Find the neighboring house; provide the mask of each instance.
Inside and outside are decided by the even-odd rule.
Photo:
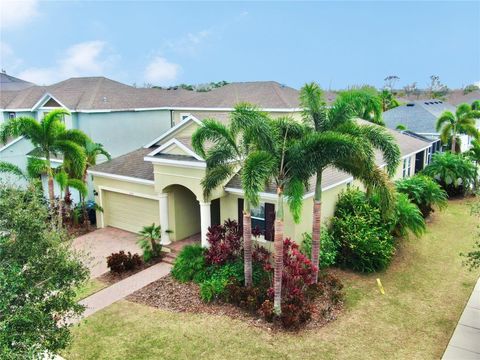
[[[432,140],[439,140],[439,132],[436,131],[436,124],[437,120],[444,111],[450,111],[455,114],[456,107],[441,100],[435,99],[423,100],[411,101],[383,113],[383,120],[388,128],[395,129],[400,125],[405,126],[407,130]],[[466,135],[460,135],[461,145],[461,152],[465,151],[470,147],[471,138]],[[479,130],[480,128],[480,122],[477,122]]]
[[[215,190],[210,199],[204,199],[201,182],[206,170],[206,163],[192,148],[191,137],[194,132],[210,114],[193,112],[187,117],[171,129],[143,147],[120,157],[96,166],[88,172],[94,177],[96,200],[105,211],[97,214],[98,227],[112,226],[137,233],[142,227],[153,223],[160,224],[163,230],[172,230],[171,234],[166,233],[162,234],[164,242],[179,240],[201,233],[202,245],[206,245],[206,235],[208,227],[213,224],[218,224],[229,218],[242,222],[243,194],[238,174]],[[394,178],[409,177],[421,168],[414,166],[419,153],[423,158],[422,168],[426,164],[427,154],[431,146],[431,142],[402,134],[396,131],[390,130],[397,141],[401,150],[402,161]],[[260,240],[265,245],[270,244],[273,239],[273,222],[275,218],[276,195],[274,186],[267,186],[261,194],[261,205],[252,211],[252,225],[260,227],[264,232]],[[353,183],[357,184],[351,176],[328,167],[323,174],[323,202],[322,215],[325,220],[333,215],[335,203],[339,193]],[[311,232],[314,180],[312,178],[312,186],[305,194],[304,206],[300,224],[295,224],[290,214],[286,211],[285,222],[285,235],[300,241],[303,232]],[[227,122],[229,114],[218,112],[215,117],[220,121]],[[384,165],[383,157],[379,155],[376,160],[379,165]]]
[[[230,111],[237,102],[244,101],[254,103],[271,113],[281,114],[298,112],[298,91],[275,82],[254,82],[234,83],[206,92],[197,92],[180,89],[172,90],[149,88],[136,88],[102,77],[82,77],[69,79],[50,86],[29,86],[20,90],[0,90],[0,125],[11,118],[22,116],[29,116],[39,120],[48,112],[61,107],[72,114],[64,117],[66,128],[82,130],[96,142],[102,143],[114,158],[120,156],[140,147],[152,139],[152,134],[162,134],[193,112],[208,114],[213,117],[220,112]],[[10,141],[0,149],[0,160],[11,162],[26,170],[27,156],[34,148],[28,139],[18,138]],[[74,193],[74,200],[79,197]]]
[[[16,91],[25,89],[36,85],[32,83],[9,75],[6,72],[2,70],[2,72],[0,72],[0,91]]]

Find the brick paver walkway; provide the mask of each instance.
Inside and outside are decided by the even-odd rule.
[[[122,299],[128,295],[165,276],[170,272],[171,265],[161,262],[116,283],[80,301],[80,304],[85,305],[86,309],[83,315],[83,318],[87,317],[117,301]],[[82,319],[72,319],[71,323],[79,322]]]
[[[447,360],[480,359],[480,279],[479,279],[462,314],[455,330],[444,354],[442,359]]]

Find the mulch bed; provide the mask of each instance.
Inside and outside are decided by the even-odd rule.
[[[138,303],[175,312],[200,313],[214,315],[225,316],[246,322],[250,325],[268,330],[281,331],[287,331],[278,326],[266,321],[258,314],[251,313],[236,306],[231,304],[218,302],[210,303],[205,303],[200,299],[199,292],[199,285],[192,283],[180,283],[169,275],[152,283],[130,295],[125,299]],[[343,308],[342,302],[332,306],[328,292],[324,295],[320,296],[316,299],[315,303],[317,311],[312,314],[312,319],[301,329],[312,329],[321,327],[325,325],[329,322],[335,320]]]
[[[160,262],[161,262],[162,258],[161,257],[150,260],[148,263],[142,263],[142,265],[133,270],[127,271],[120,273],[107,272],[98,277],[97,279],[104,283],[108,285],[112,285],[139,272],[144,270]]]

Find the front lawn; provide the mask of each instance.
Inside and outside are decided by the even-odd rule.
[[[83,286],[77,289],[76,296],[76,301],[79,301],[101,290],[107,286],[107,284],[97,279],[93,278],[94,279],[89,279]]]
[[[337,320],[322,328],[298,333],[273,333],[224,316],[169,312],[126,301],[121,301],[91,316],[73,331],[74,340],[70,349],[62,354],[66,359],[148,359],[152,358],[173,359],[201,358],[216,359],[269,359],[274,357],[296,359],[372,358],[431,359],[441,357],[478,276],[461,266],[459,253],[469,251],[473,244],[473,234],[476,224],[466,200],[450,202],[446,211],[435,213],[428,225],[428,231],[420,240],[412,237],[403,241],[393,262],[387,271],[366,276],[337,271],[346,286],[346,309]],[[380,295],[375,281],[379,276],[387,294]]]

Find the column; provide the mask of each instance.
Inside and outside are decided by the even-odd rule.
[[[211,223],[210,202],[199,202],[200,206],[201,228],[201,243],[202,247],[208,247],[209,245],[207,240],[207,236],[208,228],[210,227]]]
[[[169,233],[166,232],[166,230],[169,230],[168,206],[168,193],[162,193],[160,194],[159,195],[159,204],[160,220],[161,232],[162,230],[161,239],[161,244],[163,245],[167,245],[171,244]]]

